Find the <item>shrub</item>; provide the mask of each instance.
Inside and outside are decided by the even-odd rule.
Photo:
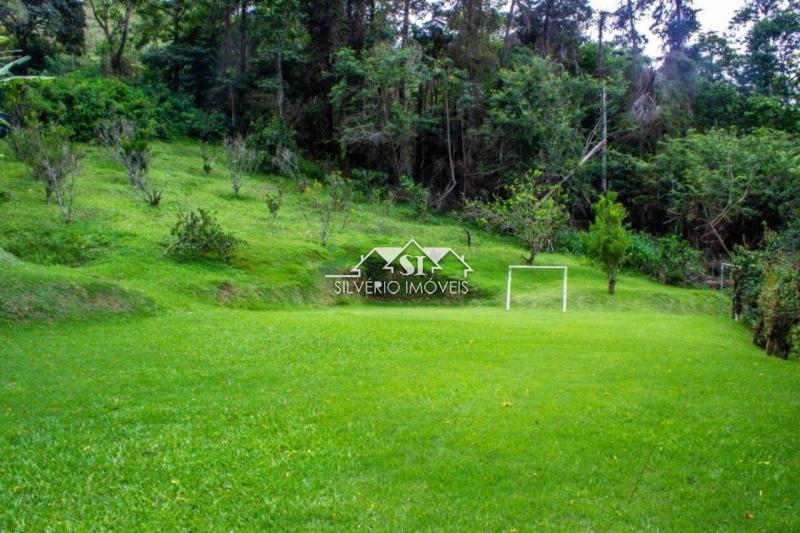
[[[62,128],[52,126],[45,129],[27,128],[16,130],[12,137],[12,143],[21,160],[29,169],[34,179],[43,182],[47,204],[54,195],[65,222],[73,222],[73,208],[75,196],[75,181],[79,168],[79,155],[70,145],[66,131]]]
[[[616,202],[616,193],[610,192],[602,196],[594,206],[595,220],[591,225],[587,237],[586,246],[588,255],[603,269],[607,276],[609,294],[614,295],[618,271],[627,254],[630,238],[624,226],[627,212],[623,206]]]
[[[413,179],[405,175],[400,177],[400,183],[406,199],[411,207],[415,217],[424,220],[428,218],[429,214],[430,192],[426,187],[413,181]]]
[[[674,235],[665,236],[656,238],[645,233],[630,233],[630,244],[624,266],[643,273],[665,284],[690,284],[703,275],[705,270],[702,252],[692,247],[688,242]]]
[[[164,89],[156,91],[152,89],[147,93],[154,103],[154,114],[158,119],[154,124],[154,133],[158,138],[191,137],[207,141],[218,140],[222,139],[228,129],[228,121],[224,114],[197,109],[188,95],[172,93]]]
[[[265,196],[265,201],[267,205],[270,214],[273,220],[276,219],[279,211],[282,206],[283,200],[283,191],[278,191],[275,193],[267,193]]]
[[[86,77],[79,71],[53,80],[15,80],[4,85],[2,107],[10,111],[13,118],[18,124],[59,123],[71,131],[73,139],[84,142],[93,140],[99,127],[111,117],[128,121],[140,127],[148,127],[157,115],[154,102],[141,90],[115,78]]]
[[[117,78],[100,77],[90,72],[75,71],[51,80],[23,79],[13,80],[4,85],[0,107],[9,111],[14,124],[52,123],[56,122],[70,129],[74,140],[85,142],[93,140],[97,129],[111,117],[130,122],[141,128],[151,128],[157,137],[164,138],[187,136],[208,140],[221,139],[227,129],[227,119],[223,114],[201,110],[196,107],[192,98],[184,94],[174,93],[159,85],[151,86],[145,90]]]
[[[203,144],[202,147],[201,157],[202,159],[202,169],[206,175],[210,175],[213,170],[213,166],[214,160],[209,147],[207,144]]]
[[[673,284],[686,284],[692,282],[704,273],[703,256],[701,251],[692,247],[688,242],[674,235],[658,238],[657,245],[657,259],[655,273],[660,283]]]
[[[758,250],[747,250],[741,247],[737,247],[732,258],[734,264],[733,275],[734,283],[732,308],[734,316],[739,316],[753,328],[753,337],[756,344],[765,348],[768,354],[785,358],[800,355],[800,238],[800,224],[797,228],[788,228],[780,235],[767,230],[764,249]]]
[[[259,155],[255,164],[263,170],[285,172],[280,167],[281,160],[289,154],[296,160],[297,149],[294,130],[278,116],[274,116],[266,125],[262,120],[254,126],[254,131],[248,138],[248,145],[254,149]],[[295,177],[291,175],[283,174],[287,177]]]
[[[796,264],[786,264],[768,265],[764,274],[764,281],[758,298],[759,316],[756,326],[756,337],[763,337],[764,347],[768,354],[786,358],[792,350],[792,337],[794,330],[800,322],[800,261]]]
[[[192,210],[187,213],[182,211],[178,212],[178,220],[170,232],[174,240],[167,248],[163,254],[186,260],[203,259],[211,259],[229,262],[233,257],[236,246],[241,242],[236,238],[223,230],[213,214],[203,209]]]
[[[352,198],[352,189],[349,183],[338,171],[333,171],[326,179],[328,194],[324,194],[322,186],[318,181],[314,181],[304,192],[311,206],[311,210],[316,214],[320,224],[320,243],[323,247],[327,246],[336,214],[343,214],[343,221],[346,221],[346,214]]]
[[[257,160],[256,153],[248,147],[246,140],[241,137],[236,136],[227,138],[224,143],[224,148],[227,162],[229,169],[231,186],[236,196],[238,196],[241,188],[246,180],[248,174],[255,167]]]
[[[148,176],[152,161],[152,154],[150,150],[148,132],[127,121],[119,121],[105,125],[103,136],[106,142],[110,146],[115,157],[125,168],[129,183],[137,194],[151,206],[158,206],[162,198],[162,190],[151,182]]]

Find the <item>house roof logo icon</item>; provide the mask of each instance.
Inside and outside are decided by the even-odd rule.
[[[463,254],[459,254],[450,247],[424,247],[418,244],[415,239],[410,239],[404,246],[383,246],[375,247],[366,254],[361,256],[360,261],[346,274],[325,275],[329,278],[361,278],[363,264],[371,257],[377,257],[385,263],[383,269],[391,272],[395,271],[397,261],[409,255],[421,253],[422,255],[412,255],[414,257],[426,259],[431,263],[430,271],[434,272],[442,269],[441,263],[451,256],[460,263],[465,278],[473,270],[466,261]]]

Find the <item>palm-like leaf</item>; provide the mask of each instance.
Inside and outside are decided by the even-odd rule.
[[[12,68],[21,64],[25,63],[31,59],[30,56],[24,56],[11,62],[3,66],[0,70],[0,78],[4,78],[9,76]]]

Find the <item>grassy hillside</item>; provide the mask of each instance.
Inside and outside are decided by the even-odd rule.
[[[467,247],[463,229],[449,218],[432,216],[430,221],[418,221],[406,206],[373,205],[363,201],[356,203],[346,219],[337,221],[328,248],[319,245],[319,224],[295,184],[275,177],[253,175],[238,199],[231,191],[224,165],[218,161],[210,177],[202,172],[201,148],[193,142],[156,145],[153,177],[165,186],[165,199],[161,208],[151,208],[134,198],[122,169],[100,149],[85,146],[84,172],[79,183],[77,223],[65,227],[55,207],[44,205],[42,187],[33,181],[0,143],[6,154],[0,190],[10,191],[14,199],[0,206],[0,246],[27,263],[63,266],[132,291],[166,309],[181,309],[204,303],[253,308],[270,308],[290,303],[333,304],[330,288],[325,286],[324,274],[349,269],[365,252],[378,245],[401,245],[413,238],[426,246],[450,246],[464,254],[475,271],[468,280],[481,297],[472,303],[502,306],[507,265],[522,263],[523,250],[513,241],[477,232],[471,247]],[[618,298],[608,298],[597,271],[571,258],[543,255],[536,264],[568,264],[570,268],[570,309],[604,308],[622,310],[715,311],[718,304],[712,292],[670,288],[636,276],[622,276]],[[178,210],[200,207],[216,212],[223,227],[245,241],[236,260],[229,266],[213,263],[181,263],[162,256]],[[555,272],[520,273],[515,280],[515,306],[558,308],[560,296],[559,274]],[[272,221],[263,198],[266,192],[284,191],[285,201],[276,221]]]
[[[77,223],[67,229],[20,166],[4,158],[0,186],[14,195],[0,210],[0,288],[3,303],[38,294],[41,312],[20,316],[4,310],[0,334],[0,529],[394,529],[527,530],[531,529],[784,530],[800,529],[798,435],[800,366],[764,356],[741,325],[726,318],[713,291],[666,287],[632,274],[620,277],[617,296],[606,295],[603,274],[573,258],[546,254],[540,262],[570,266],[570,312],[559,313],[559,273],[519,273],[511,313],[502,310],[506,265],[519,262],[522,252],[513,241],[477,233],[473,247],[465,247],[462,230],[446,217],[420,223],[404,208],[356,204],[345,229],[337,228],[327,249],[318,246],[316,222],[306,220],[303,199],[291,183],[272,177],[253,177],[240,200],[232,196],[220,164],[211,177],[202,176],[199,146],[189,143],[157,146],[154,175],[166,182],[165,205],[154,210],[131,198],[123,173],[100,152],[88,147]],[[332,298],[322,275],[348,268],[374,245],[402,244],[412,237],[426,245],[452,246],[465,254],[474,271],[469,280],[483,295],[461,306],[378,305]],[[161,257],[179,205],[215,209],[223,226],[248,242],[233,265],[182,263]],[[63,288],[94,285],[126,302],[114,319],[87,297],[62,306]],[[269,220],[261,191],[283,188],[287,201],[276,222]]]

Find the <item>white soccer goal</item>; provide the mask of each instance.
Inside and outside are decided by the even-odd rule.
[[[520,265],[509,265],[507,284],[506,305],[505,307],[506,311],[510,311],[512,280],[512,273],[513,269],[528,269],[559,270],[563,270],[562,304],[562,311],[567,312],[567,293],[568,271],[568,266],[542,266]]]

